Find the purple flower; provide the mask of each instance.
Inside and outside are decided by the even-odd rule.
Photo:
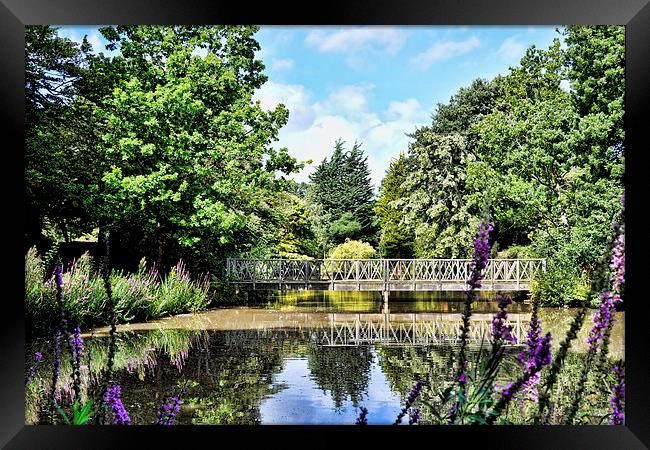
[[[493,226],[489,222],[479,224],[479,237],[474,240],[474,251],[472,261],[470,267],[470,277],[467,282],[472,290],[477,289],[481,287],[481,281],[483,277],[483,271],[486,267],[491,247],[489,241],[490,234],[493,230]]]
[[[608,292],[606,292],[600,295],[602,299],[599,308],[593,318],[594,324],[591,329],[586,342],[589,346],[589,351],[595,353],[601,345],[604,335],[612,319],[615,308],[615,304],[621,300],[617,293],[613,295]]]
[[[61,289],[63,284],[62,271],[62,264],[57,264],[55,268],[55,282],[59,292],[60,292]]]
[[[424,381],[418,380],[413,386],[409,394],[405,405],[400,412],[394,424],[400,424],[402,419],[411,406],[413,405],[420,395],[422,391],[424,385]]]
[[[113,415],[113,420],[115,424],[120,425],[129,425],[131,422],[130,418],[122,403],[121,398],[121,390],[119,384],[109,388],[105,394],[104,399],[105,403],[109,406],[111,411]]]
[[[407,399],[407,404],[409,408],[417,399],[420,395],[423,387],[424,385],[424,381],[420,380],[415,383],[415,384],[412,388]]]
[[[173,397],[168,398],[167,402],[163,404],[161,409],[159,413],[159,417],[157,423],[159,425],[174,425],[176,416],[180,410],[180,397],[176,396],[171,396]]]
[[[552,360],[551,346],[551,342],[552,338],[550,333],[547,333],[540,341],[534,352],[531,366],[530,370],[536,373],[540,371],[543,367],[550,364]]]
[[[617,375],[617,381],[612,390],[612,396],[610,400],[610,404],[612,408],[612,418],[610,423],[614,425],[623,425],[625,417],[624,414],[625,390],[625,371],[620,363],[614,366],[612,370]]]
[[[539,374],[540,371],[552,361],[551,346],[551,342],[552,338],[550,333],[547,333],[544,337],[539,340],[538,344],[532,353],[532,357],[527,362],[525,371],[519,387],[522,387],[529,383],[532,378]],[[513,387],[516,385],[511,383],[502,391],[501,396],[502,397],[500,402],[504,404],[510,401],[518,391]]]
[[[625,282],[625,234],[622,230],[615,240],[614,247],[612,251],[611,263],[610,266],[614,271],[612,281],[612,290],[617,293],[621,292]]]
[[[25,378],[25,384],[27,384],[34,378],[37,366],[42,360],[42,356],[41,352],[35,352],[34,357],[34,359],[35,363],[29,369],[28,374]]]
[[[73,353],[78,362],[81,357],[81,355],[84,348],[83,344],[83,340],[80,335],[81,332],[79,327],[74,328],[71,336]]]
[[[368,424],[367,419],[368,409],[364,407],[360,407],[360,413],[356,420],[355,424],[358,425],[366,425]]]
[[[512,334],[512,325],[507,324],[507,314],[506,309],[512,302],[511,296],[499,292],[497,295],[499,311],[493,316],[492,323],[492,336],[495,342],[516,342],[516,338]]]
[[[409,425],[417,424],[419,423],[420,415],[420,408],[412,408],[410,412],[409,413]]]

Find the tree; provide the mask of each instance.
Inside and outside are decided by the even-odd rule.
[[[406,195],[406,190],[403,186],[408,174],[405,155],[401,152],[399,157],[391,161],[381,184],[379,196],[375,208],[380,228],[380,234],[379,245],[382,256],[394,258],[408,258],[412,256],[414,235],[412,228],[402,224],[402,211],[394,204]]]
[[[601,265],[608,254],[611,236],[610,223],[616,217],[623,188],[622,118],[624,53],[621,29],[617,27],[570,27],[564,30],[568,49],[562,50],[558,39],[546,50],[529,48],[518,66],[500,81],[503,94],[493,112],[485,117],[477,127],[480,137],[477,143],[476,152],[482,170],[474,170],[468,183],[481,184],[489,177],[492,185],[491,196],[498,240],[508,245],[531,244],[537,256],[549,259],[549,271],[542,281],[542,298],[547,303],[565,304],[585,300],[594,295],[592,283],[595,269]],[[561,88],[561,81],[567,79],[573,88],[568,92]],[[578,294],[592,290],[588,295]]]
[[[80,91],[79,82],[86,73],[89,47],[86,41],[82,47],[66,38],[58,37],[56,27],[38,25],[25,27],[25,95],[26,99],[25,122],[26,236],[28,246],[35,244],[44,245],[43,232],[49,230],[51,239],[68,241],[92,228],[89,215],[83,206],[87,181],[93,174],[92,158],[88,159],[82,150],[85,142],[93,142],[88,135],[90,125],[79,118],[76,98]],[[79,139],[82,135],[88,139]]]
[[[267,201],[286,186],[285,178],[275,173],[288,174],[301,167],[286,149],[274,150],[268,147],[289,117],[283,104],[271,111],[264,111],[259,104],[252,101],[252,95],[266,80],[261,61],[254,58],[259,46],[253,36],[257,27],[211,26],[118,26],[99,29],[109,42],[107,48],[122,52],[111,60],[111,67],[120,74],[117,86],[103,104],[96,107],[95,113],[105,124],[101,146],[103,154],[103,177],[90,186],[99,220],[109,229],[124,231],[131,241],[146,243],[142,250],[161,265],[182,256],[208,269],[219,258],[230,252],[249,250],[254,247],[260,223],[272,214]]]
[[[464,138],[459,134],[437,134],[426,126],[417,130],[412,136],[414,140],[409,146],[408,174],[402,186],[407,195],[394,203],[403,211],[403,224],[414,229],[415,239],[415,256],[419,258],[448,258],[467,257],[471,248],[473,232],[471,227],[479,221],[471,216],[464,203],[465,182],[467,175],[467,167],[474,157],[466,151]]]
[[[325,158],[310,176],[309,201],[314,205],[313,209],[317,214],[314,218],[316,232],[321,238],[321,243],[324,249],[329,249],[332,244],[343,242],[347,238],[364,239],[371,242],[375,240],[376,231],[373,199],[374,195],[367,163],[367,158],[361,149],[361,144],[355,143],[350,151],[344,152],[344,141],[338,140],[335,144],[334,150],[330,159]]]

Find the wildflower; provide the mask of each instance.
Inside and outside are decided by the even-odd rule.
[[[420,415],[420,408],[412,408],[409,414],[409,425],[417,424],[419,423]]]
[[[173,396],[168,398],[167,402],[163,404],[161,409],[159,413],[159,417],[157,423],[159,425],[174,425],[176,416],[180,410],[180,398],[177,396]]]
[[[600,346],[603,338],[612,320],[615,308],[615,304],[621,300],[617,293],[612,295],[610,292],[606,292],[601,295],[602,300],[598,309],[593,319],[594,324],[591,329],[586,342],[589,346],[589,352],[595,353]]]
[[[114,386],[109,388],[105,393],[104,400],[109,407],[113,415],[113,420],[115,424],[120,425],[129,425],[131,422],[130,418],[122,403],[121,398],[121,389],[119,385]]]
[[[494,315],[492,322],[492,336],[495,342],[516,342],[516,338],[512,334],[512,325],[507,325],[507,314],[506,310],[507,306],[511,304],[512,300],[510,296],[502,293],[497,294],[499,312]]]
[[[84,348],[83,344],[83,340],[80,335],[81,332],[79,327],[77,327],[73,330],[72,337],[71,335],[73,353],[76,360],[79,361],[81,357],[81,354]]]
[[[470,265],[470,276],[466,283],[470,288],[466,291],[467,297],[464,303],[464,308],[462,317],[461,338],[461,344],[459,352],[459,363],[458,380],[459,384],[458,395],[459,399],[452,405],[448,422],[448,424],[454,424],[460,404],[460,399],[464,393],[466,381],[467,360],[466,353],[467,338],[470,326],[471,308],[472,303],[477,297],[475,290],[481,287],[481,281],[484,276],[484,270],[487,265],[490,249],[490,244],[489,240],[491,231],[493,231],[493,226],[487,222],[479,224],[479,236],[475,239],[474,244],[473,260]]]
[[[620,425],[624,424],[624,418],[625,420],[624,412],[625,390],[625,373],[624,368],[620,362],[614,366],[612,370],[617,375],[617,381],[612,390],[612,396],[610,400],[610,404],[612,407],[612,418],[610,423],[614,425]]]
[[[489,241],[489,235],[494,229],[492,225],[486,222],[479,225],[479,237],[474,240],[474,250],[472,262],[470,267],[471,273],[467,283],[472,290],[481,288],[481,281],[483,277],[483,271],[487,265],[489,254],[491,247]]]
[[[614,243],[614,246],[612,252],[611,262],[610,266],[614,271],[612,279],[612,290],[617,293],[621,292],[625,282],[625,233],[621,230]]]
[[[28,374],[25,378],[25,384],[27,384],[34,378],[36,369],[38,365],[42,360],[42,356],[41,352],[35,352],[34,357],[35,364],[29,368],[29,372]]]
[[[355,424],[358,425],[366,425],[368,424],[367,419],[368,409],[364,407],[360,407],[360,413],[356,420]]]
[[[405,405],[400,412],[394,424],[400,424],[403,417],[412,405],[413,405],[420,395],[422,391],[424,385],[424,381],[418,380],[414,385],[411,390],[409,394]]]
[[[515,382],[508,385],[501,393],[500,399],[492,410],[487,414],[487,423],[492,424],[501,413],[506,406],[526,383],[534,376],[540,372],[542,368],[551,363],[552,358],[551,351],[551,334],[547,333],[539,342],[533,353],[532,357],[529,362],[525,371]]]

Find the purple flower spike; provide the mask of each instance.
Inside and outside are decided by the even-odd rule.
[[[73,330],[72,336],[71,334],[72,346],[73,352],[76,359],[79,360],[81,357],[82,352],[84,348],[83,344],[83,340],[80,335],[81,332],[79,326]]]
[[[42,353],[40,352],[35,352],[34,357],[34,361],[35,361],[34,365],[31,366],[28,371],[28,375],[25,378],[25,384],[27,384],[34,378],[37,366],[42,360]]]
[[[130,418],[122,403],[121,398],[121,389],[119,385],[114,386],[109,388],[105,394],[104,399],[107,405],[109,406],[113,416],[114,423],[118,425],[129,425],[131,422]]]
[[[617,293],[621,292],[625,283],[625,235],[622,230],[617,237],[612,251],[612,255],[610,267],[614,270],[612,282],[612,290]]]
[[[176,416],[180,410],[180,397],[176,396],[171,396],[173,397],[168,398],[167,402],[163,404],[161,409],[159,413],[159,417],[157,423],[159,425],[175,425],[175,420]]]
[[[595,353],[601,345],[604,335],[612,319],[615,308],[615,303],[621,300],[617,293],[613,295],[607,291],[606,293],[601,294],[602,301],[593,319],[594,325],[593,325],[586,342],[589,346],[589,351]]]
[[[424,381],[420,380],[416,382],[416,383],[412,388],[407,399],[407,403],[409,406],[413,404],[417,399],[420,395],[423,387],[424,385]]]
[[[357,425],[366,425],[368,424],[367,419],[368,409],[364,407],[360,407],[360,413],[355,423]]]
[[[612,390],[612,396],[610,400],[610,404],[612,408],[612,418],[610,423],[614,425],[623,425],[625,419],[624,412],[625,390],[625,372],[623,367],[619,364],[618,364],[613,367],[612,371],[617,375],[617,381]]]
[[[418,424],[420,419],[420,408],[414,408],[410,411],[409,416],[409,425],[411,425]]]
[[[506,309],[512,302],[511,296],[499,292],[497,295],[499,312],[494,315],[492,321],[492,337],[497,342],[516,342],[516,338],[512,334],[512,325],[507,325],[507,314]]]
[[[483,271],[487,265],[489,254],[491,247],[489,241],[490,234],[494,229],[492,225],[488,223],[481,223],[479,226],[479,237],[474,240],[474,250],[472,262],[470,268],[470,277],[467,283],[471,289],[479,289],[481,286],[481,281],[483,277]]]

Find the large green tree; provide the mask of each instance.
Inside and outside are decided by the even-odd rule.
[[[409,146],[408,175],[402,186],[407,195],[394,203],[403,210],[403,224],[415,230],[415,256],[419,258],[450,258],[467,257],[473,241],[472,225],[479,219],[473,218],[464,202],[465,184],[467,176],[467,166],[473,159],[473,155],[466,151],[465,140],[461,134],[438,134],[425,127],[416,131],[413,135],[414,141]]]
[[[367,242],[374,242],[376,238],[376,218],[374,212],[374,194],[367,163],[367,158],[361,149],[361,144],[355,142],[350,151],[344,151],[344,141],[338,140],[335,144],[334,150],[330,159],[325,158],[310,176],[310,187],[308,197],[312,205],[314,227],[321,241],[320,246],[327,251],[334,244],[344,242],[346,238],[355,239],[361,239]]]
[[[268,112],[252,99],[253,94],[266,80],[261,61],[254,57],[259,45],[254,37],[257,27],[211,26],[119,26],[99,29],[109,42],[107,48],[120,51],[109,63],[119,77],[113,92],[94,112],[104,125],[101,141],[103,176],[89,187],[91,200],[103,226],[136,244],[143,243],[142,251],[162,265],[180,256],[205,265],[229,252],[249,251],[254,247],[266,220],[272,220],[273,212],[268,199],[285,189],[285,178],[276,174],[289,174],[301,166],[283,149],[276,151],[269,146],[288,119],[288,112],[282,104]]]
[[[402,210],[395,203],[406,195],[406,190],[404,186],[408,174],[405,155],[401,152],[398,158],[391,160],[385,176],[382,181],[375,209],[380,227],[380,233],[379,246],[382,256],[393,258],[408,258],[412,256],[414,235],[412,228],[402,223]]]
[[[624,82],[623,75],[624,59],[622,31],[619,27],[570,27],[565,30],[567,49],[562,49],[558,39],[547,50],[532,48],[528,49],[520,64],[501,80],[503,94],[497,106],[478,126],[480,136],[476,150],[481,170],[475,170],[472,182],[476,184],[490,182],[493,211],[497,224],[497,238],[507,245],[532,243],[536,255],[549,258],[549,272],[543,282],[544,302],[561,304],[584,301],[592,296],[594,271],[603,265],[609,251],[611,236],[610,224],[619,209],[618,201],[623,190],[622,122]],[[569,80],[569,91],[562,88],[562,80]]]
[[[56,27],[38,25],[25,27],[25,122],[26,244],[47,246],[49,241],[69,241],[91,228],[91,218],[83,205],[88,179],[94,175],[93,157],[88,158],[84,151],[93,138],[91,124],[80,116],[76,98],[82,89],[81,82],[87,73],[90,46],[86,42],[82,45],[58,36]]]

